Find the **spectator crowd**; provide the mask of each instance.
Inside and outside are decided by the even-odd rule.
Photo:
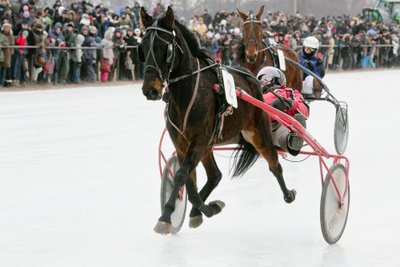
[[[299,51],[305,38],[309,36],[315,36],[320,42],[319,57],[323,60],[325,69],[340,70],[399,67],[400,63],[399,45],[400,27],[400,22],[383,23],[364,21],[360,15],[354,17],[346,16],[328,16],[317,20],[314,15],[303,16],[299,13],[290,16],[280,12],[268,12],[262,21],[264,41],[273,45],[278,44],[290,47],[295,51]],[[233,64],[235,57],[235,48],[241,40],[242,21],[236,12],[231,13],[224,11],[218,12],[212,17],[207,9],[201,14],[197,13],[187,22],[188,26],[198,33],[204,47],[208,48],[214,56],[221,58],[224,64]]]
[[[143,35],[139,22],[140,2],[135,2],[116,11],[102,5],[93,5],[87,1],[74,2],[68,5],[58,0],[51,6],[37,7],[33,0],[19,0],[13,4],[8,0],[0,0],[0,21],[1,25],[0,40],[0,87],[7,87],[17,85],[24,86],[27,82],[60,84],[71,83],[79,84],[83,81],[91,83],[121,80],[143,80],[143,63],[139,60],[137,48]],[[368,68],[386,68],[400,66],[399,43],[400,23],[383,23],[364,21],[361,16],[330,16],[319,19],[312,15],[304,16],[298,13],[290,16],[280,12],[268,12],[262,20],[264,38],[268,43],[285,45],[297,51],[307,36],[315,36],[322,43],[318,55],[323,61],[326,69],[341,70]],[[198,35],[202,46],[206,48],[214,58],[220,58],[223,64],[235,65],[235,49],[242,40],[242,21],[236,12],[221,11],[211,15],[206,8],[202,13],[196,11],[190,19],[180,18],[180,22],[186,25]],[[156,16],[164,11],[165,7],[159,3],[150,10],[151,15]]]

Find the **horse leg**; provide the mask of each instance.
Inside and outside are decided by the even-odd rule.
[[[202,163],[205,169],[207,177],[207,181],[201,190],[199,194],[203,202],[208,198],[211,193],[217,186],[222,178],[222,174],[219,169],[215,161],[214,154],[210,151],[207,155],[202,161]],[[203,221],[202,214],[198,208],[192,207],[190,214],[190,218],[189,225],[190,228],[196,228],[201,225]]]
[[[156,225],[153,230],[161,234],[169,234],[171,231],[171,215],[175,209],[175,202],[178,196],[179,191],[182,185],[186,184],[186,188],[188,193],[188,197],[193,206],[197,208],[208,217],[210,217],[220,212],[224,206],[224,203],[218,201],[210,203],[209,205],[205,205],[197,191],[197,188],[195,178],[195,172],[193,172],[199,161],[199,156],[192,151],[196,151],[192,143],[189,147],[186,156],[182,162],[181,166],[175,174],[174,187],[169,198],[164,207],[163,212]],[[178,153],[178,158],[181,158],[179,154]],[[193,179],[189,179],[190,175]]]
[[[278,155],[277,151],[273,144],[272,140],[272,136],[270,131],[267,127],[266,130],[261,130],[259,127],[253,134],[248,132],[244,133],[245,138],[251,142],[256,149],[268,163],[269,169],[273,174],[276,178],[283,193],[284,198],[285,202],[290,203],[295,200],[296,190],[288,190],[283,177],[283,170],[279,162]]]

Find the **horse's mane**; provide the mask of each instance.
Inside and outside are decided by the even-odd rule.
[[[188,45],[189,49],[193,56],[202,59],[210,58],[210,56],[208,52],[203,48],[201,48],[199,39],[198,38],[194,33],[185,26],[180,23],[176,20],[175,21],[175,26],[178,28],[182,35]]]
[[[185,26],[175,19],[174,22],[175,26],[180,32],[185,40],[192,55],[200,59],[208,59],[211,57],[210,56],[207,50],[203,48],[201,48],[199,38],[190,30]],[[158,19],[158,25],[164,28],[167,28],[164,21],[165,17],[161,16]]]

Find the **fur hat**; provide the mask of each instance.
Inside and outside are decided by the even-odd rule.
[[[89,26],[90,24],[90,19],[88,14],[82,14],[82,17],[80,21],[80,24],[82,24],[86,26]]]
[[[3,24],[1,28],[1,31],[3,31],[5,27],[9,27],[11,31],[12,27],[12,25],[11,24],[6,22],[6,23]]]

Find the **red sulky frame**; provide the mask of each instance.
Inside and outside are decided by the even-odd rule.
[[[237,87],[236,92],[237,98],[247,102],[261,109],[268,114],[271,118],[276,120],[284,126],[299,135],[312,149],[312,151],[300,151],[300,154],[318,157],[319,161],[320,172],[322,188],[325,189],[325,178],[329,177],[333,188],[332,190],[336,193],[339,206],[335,212],[345,209],[345,217],[339,218],[342,221],[332,227],[331,224],[336,222],[337,218],[333,217],[328,219],[323,215],[321,215],[321,227],[325,240],[330,244],[336,243],[340,238],[344,230],[347,219],[348,207],[345,202],[349,200],[349,176],[350,162],[346,156],[328,153],[306,129],[297,121],[289,115],[251,96],[246,92]],[[162,150],[163,146],[163,142],[166,132],[166,127],[162,133],[159,144],[158,150],[158,160],[160,176],[163,178],[163,169],[168,171],[169,176],[173,179],[175,173],[168,164],[168,160],[165,156]],[[345,184],[342,193],[333,175],[336,164],[341,165],[344,169],[345,179]],[[214,147],[214,151],[224,151],[237,149],[233,147],[220,146],[222,147]],[[185,194],[185,190],[182,186],[178,196],[179,201],[184,200]],[[287,155],[286,152],[281,149],[277,151],[283,156]],[[332,161],[332,168],[329,167],[327,161]],[[321,201],[321,213],[324,207]],[[175,230],[179,231],[181,224]],[[175,152],[171,155],[175,157]],[[331,219],[333,221],[326,221]]]

